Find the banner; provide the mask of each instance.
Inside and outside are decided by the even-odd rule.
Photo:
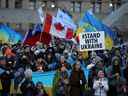
[[[48,72],[33,72],[32,77],[32,79],[35,84],[40,81],[41,82],[43,83],[44,87],[52,87],[53,85],[53,81],[55,73],[55,71],[52,71]]]
[[[77,28],[75,39],[76,37],[77,42],[80,42],[79,38],[80,40],[79,34],[82,32],[93,32],[100,31],[104,31],[105,37],[105,48],[111,50],[114,45],[114,41],[117,37],[117,36],[116,32],[114,32],[100,20],[94,16],[93,12],[90,10],[86,11],[83,15],[83,16],[80,20],[78,24],[78,30]]]
[[[105,35],[103,31],[100,31],[96,32],[84,32],[80,33],[80,51],[90,51],[97,50],[101,50],[105,49]]]
[[[19,33],[15,31],[9,27],[3,24],[0,24],[0,39],[2,42],[3,43],[9,43],[14,44],[18,42],[20,40],[22,40],[22,35]]]
[[[55,71],[52,71],[48,72],[33,72],[32,75],[32,79],[34,83],[35,84],[40,81],[41,82],[42,82],[45,89],[48,94],[48,96],[53,96],[53,85],[54,81],[53,83],[55,76]]]

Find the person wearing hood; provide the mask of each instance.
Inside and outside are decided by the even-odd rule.
[[[6,70],[2,73],[4,74],[1,74],[1,82],[3,90],[2,91],[2,96],[6,96],[10,95],[11,82],[11,78],[12,80],[14,76],[13,73],[12,65],[13,66],[14,65],[14,61],[12,60],[7,60],[5,66],[3,68]]]
[[[53,47],[49,47],[46,51],[45,60],[47,64],[46,66],[48,67],[48,70],[56,70],[58,66],[57,65],[57,60],[55,56],[55,53]]]

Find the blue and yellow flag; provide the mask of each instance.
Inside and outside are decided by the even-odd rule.
[[[2,24],[0,24],[0,40],[4,43],[8,43],[9,42],[14,43],[12,44],[19,42],[17,41],[22,40],[22,37],[20,33],[16,32],[7,26]]]
[[[55,77],[55,73],[57,73],[55,71],[52,71],[48,72],[33,72],[32,77],[33,82],[36,84],[38,82],[42,82],[44,87],[45,87],[46,91],[47,92],[49,96],[53,96],[52,89],[53,91],[53,84],[54,82],[53,81]]]
[[[105,45],[106,49],[111,49],[113,47],[114,41],[116,37],[116,33],[113,32],[109,27],[104,24],[99,20],[95,17],[91,11],[87,11],[87,13],[86,11],[83,17],[79,22],[79,27],[76,32],[76,35],[77,37],[80,32],[87,32],[100,31],[104,31],[105,33]]]

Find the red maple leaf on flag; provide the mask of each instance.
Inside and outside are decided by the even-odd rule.
[[[72,39],[73,35],[73,29],[69,28],[67,28],[67,32],[66,37],[68,39]]]
[[[63,30],[64,28],[61,23],[55,23],[54,25],[57,31],[59,32]]]

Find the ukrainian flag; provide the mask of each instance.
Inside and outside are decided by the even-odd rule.
[[[21,34],[18,33],[13,30],[7,26],[2,24],[0,24],[0,41],[1,39],[3,43],[9,43],[7,42],[16,43],[20,40],[22,40],[22,38]]]
[[[105,45],[106,49],[111,49],[113,47],[115,38],[116,38],[116,33],[115,33],[108,27],[95,17],[91,11],[87,11],[87,13],[86,11],[83,17],[79,22],[79,26],[76,32],[76,37],[78,38],[79,33],[82,32],[87,32],[100,31],[104,31],[105,33]]]
[[[45,89],[49,96],[54,96],[53,93],[54,88],[53,90],[53,85],[54,81],[53,83],[55,76],[56,71],[55,73],[55,71],[51,71],[49,72],[33,72],[32,77],[32,79],[35,84],[40,81],[41,82],[42,82]]]

